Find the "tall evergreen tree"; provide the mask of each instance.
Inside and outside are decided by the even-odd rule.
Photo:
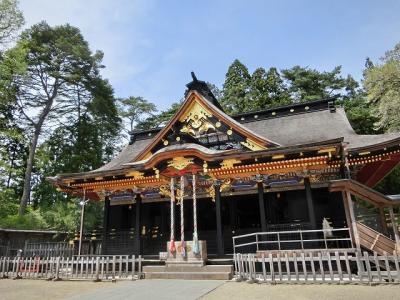
[[[98,52],[94,54],[90,51],[89,47],[77,28],[68,25],[51,27],[43,21],[23,32],[16,46],[5,53],[5,61],[18,61],[26,67],[18,74],[13,74],[9,83],[10,88],[15,90],[15,103],[26,128],[26,136],[30,141],[28,158],[26,164],[23,193],[20,202],[19,214],[23,215],[30,198],[32,173],[36,150],[39,144],[39,140],[45,129],[50,131],[50,125],[61,121],[67,121],[69,115],[73,114],[76,109],[76,98],[81,96],[80,90],[91,94],[94,80],[100,77],[99,71],[101,67],[102,53]]]
[[[221,104],[224,108],[227,113],[236,113],[245,112],[251,110],[252,106],[250,102],[250,83],[251,77],[246,66],[237,59],[229,66],[225,79],[222,92],[223,96],[221,100]]]
[[[298,66],[292,67],[294,68],[282,70],[283,77],[287,81],[288,89],[293,100],[297,102],[303,102],[316,100],[326,98],[342,92],[346,88],[347,80],[341,77],[341,67],[339,66],[335,67],[332,71],[328,72],[327,71],[321,72],[314,69],[306,68]]]
[[[253,106],[251,110],[259,110],[266,109],[277,106],[290,104],[291,102],[290,96],[278,71],[276,68],[271,67],[267,73],[264,68],[257,68],[252,75],[250,88],[251,102]]]

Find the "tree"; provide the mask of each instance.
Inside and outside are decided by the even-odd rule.
[[[129,123],[130,132],[134,131],[135,124],[139,123],[139,122],[143,121],[143,117],[145,116],[149,117],[150,116],[157,111],[156,106],[152,103],[148,101],[141,97],[135,97],[131,96],[131,97],[119,100],[120,104],[119,113],[122,118],[126,118]]]
[[[266,72],[264,68],[257,68],[253,73],[251,77],[250,92],[252,106],[252,110],[261,110],[282,105],[286,105],[291,103],[290,96],[279,73],[277,69],[272,67]]]
[[[102,52],[91,53],[88,45],[77,28],[67,25],[51,27],[43,21],[23,32],[16,46],[5,53],[5,61],[16,61],[25,66],[24,70],[12,76],[10,82],[10,88],[15,90],[15,104],[26,128],[26,136],[29,140],[29,154],[27,158],[23,192],[20,202],[19,214],[23,215],[30,198],[31,186],[31,178],[36,150],[39,142],[39,138],[45,130],[49,130],[51,124],[68,120],[67,116],[76,110],[75,99],[79,89],[90,92],[89,87],[95,78],[99,78],[99,69],[101,68]]]
[[[371,63],[369,67],[365,71],[364,87],[369,101],[372,105],[374,112],[379,117],[379,121],[375,124],[377,129],[382,129],[389,132],[400,130],[400,43],[398,43],[393,50],[386,52],[380,63],[375,65]]]
[[[317,100],[330,97],[346,90],[348,80],[340,76],[341,72],[341,67],[339,66],[335,67],[332,71],[328,72],[326,71],[322,72],[306,67],[295,66],[294,68],[282,70],[283,77],[287,82],[288,90],[292,98],[296,102],[303,102]]]
[[[18,0],[0,0],[0,47],[5,45],[13,39],[18,31],[24,23],[24,18],[22,12],[18,9]]]
[[[250,83],[251,77],[246,66],[237,59],[229,66],[223,86],[221,104],[225,111],[231,114],[235,113],[239,113],[248,111],[252,109],[252,105],[250,101],[249,90],[250,92]]]
[[[216,99],[218,100],[222,99],[222,92],[215,84],[208,82],[206,82],[207,85],[210,90]]]
[[[145,130],[154,128],[158,128],[163,126],[171,120],[174,114],[178,111],[181,106],[181,103],[173,103],[170,108],[165,111],[160,112],[162,113],[156,114],[151,116],[146,119],[139,121],[136,126],[135,129],[141,130]]]

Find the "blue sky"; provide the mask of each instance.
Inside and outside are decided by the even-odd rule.
[[[27,27],[44,19],[51,25],[68,23],[79,27],[93,50],[98,49],[105,52],[103,75],[111,81],[117,97],[141,96],[157,104],[159,109],[164,109],[182,97],[186,83],[190,81],[190,71],[195,71],[198,78],[222,86],[227,68],[236,57],[252,71],[259,66],[266,68],[274,66],[280,69],[299,65],[328,71],[337,65],[342,65],[344,75],[350,74],[360,80],[366,56],[371,57],[375,61],[400,41],[400,1],[347,1],[343,0],[329,1],[228,1],[173,1],[133,0],[129,1],[77,0],[62,1],[48,0],[20,0],[20,6],[25,15]]]

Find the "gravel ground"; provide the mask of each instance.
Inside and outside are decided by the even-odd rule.
[[[240,299],[252,299],[295,300],[339,300],[344,299],[359,300],[370,300],[374,299],[385,300],[396,300],[400,299],[400,285],[381,285],[377,286],[357,285],[284,285],[251,284],[243,282],[239,283],[235,282],[228,282],[223,285],[203,296],[201,300],[211,300],[216,299],[220,300],[227,299],[231,300]]]

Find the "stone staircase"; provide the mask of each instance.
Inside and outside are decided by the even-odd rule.
[[[232,279],[233,273],[233,265],[204,265],[204,266],[188,264],[169,264],[164,266],[159,265],[155,266],[143,266],[143,272],[146,279],[177,279],[200,280],[228,280]]]

